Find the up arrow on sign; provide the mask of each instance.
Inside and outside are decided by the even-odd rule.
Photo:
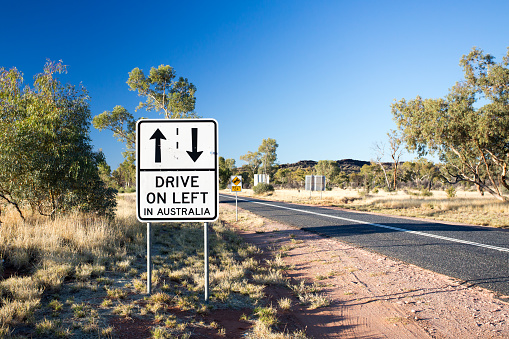
[[[151,137],[150,139],[155,139],[155,161],[156,163],[160,163],[161,161],[161,139],[166,139],[165,137],[159,129],[157,129]]]

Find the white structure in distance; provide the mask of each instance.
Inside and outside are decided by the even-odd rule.
[[[254,177],[254,186],[258,185],[260,183],[264,183],[269,184],[270,179],[268,174],[255,174]]]
[[[324,176],[306,175],[305,180],[305,190],[310,191],[325,191],[326,185],[326,177]]]

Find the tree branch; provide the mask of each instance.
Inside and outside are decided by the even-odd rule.
[[[6,202],[14,206],[20,216],[23,221],[25,221],[25,218],[22,211],[21,210],[18,203],[13,200],[9,199],[4,193],[0,193],[0,198],[4,199]]]
[[[498,195],[501,195],[500,190],[499,192],[498,186],[494,181],[492,176],[491,171],[488,164],[486,159],[484,153],[479,146],[478,142],[476,142],[476,145],[478,149],[481,154],[482,159],[485,165],[488,176],[495,190]]]

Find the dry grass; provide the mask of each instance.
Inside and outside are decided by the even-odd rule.
[[[6,210],[2,217],[2,227],[0,227],[0,256],[4,261],[2,266],[4,272],[13,271],[14,275],[5,277],[0,283],[0,322],[4,328],[29,320],[40,303],[44,291],[58,292],[66,278],[73,278],[77,280],[86,281],[104,274],[107,265],[113,262],[116,257],[123,256],[126,251],[140,246],[140,224],[131,216],[132,198],[119,199],[118,216],[114,222],[88,215],[80,214],[56,218],[53,220],[31,214],[24,223],[13,211]],[[51,326],[49,322],[39,323],[38,330],[44,332]]]
[[[256,195],[254,194],[252,189],[242,189],[244,190],[237,195],[245,197],[257,197],[255,198],[265,197],[272,200],[281,201],[285,201],[293,203],[320,204],[326,203],[335,204],[339,204],[343,202],[343,198],[355,199],[359,199],[359,195],[357,190],[338,190],[319,192],[312,192],[303,190],[291,189],[283,189],[281,190],[277,189],[269,195],[264,196]],[[229,190],[225,190],[224,193],[230,193]]]
[[[358,210],[377,212],[406,216],[427,218],[439,220],[495,227],[509,227],[509,204],[490,197],[475,197],[466,195],[466,197],[444,198],[437,194],[442,192],[438,192],[431,197],[408,197],[396,199],[373,199],[364,203],[353,207]]]
[[[424,196],[418,191],[406,191],[390,192],[380,191],[376,193],[368,193],[352,189],[335,189],[331,191],[319,192],[312,192],[301,190],[277,190],[266,199],[295,203],[334,206],[363,211],[374,212],[404,216],[425,218],[470,224],[497,227],[509,227],[509,203],[500,201],[489,195],[481,196],[478,192],[466,191],[457,191],[456,197],[450,199],[445,191],[432,191],[430,196]],[[250,197],[254,196],[252,190],[246,189],[241,192],[242,196]]]
[[[185,337],[190,335],[191,320],[173,316],[169,310],[176,309],[194,314],[205,314],[215,308],[232,308],[237,309],[263,307],[267,297],[263,291],[268,284],[285,285],[287,281],[283,273],[286,268],[280,256],[265,262],[258,261],[254,256],[262,253],[257,247],[246,243],[222,220],[210,225],[213,229],[209,235],[210,299],[208,305],[201,302],[204,290],[203,263],[203,223],[175,223],[154,227],[153,262],[152,281],[154,294],[140,301],[146,289],[145,256],[146,252],[145,225],[138,222],[135,216],[135,194],[124,194],[119,196],[117,215],[114,221],[81,214],[59,217],[53,220],[35,216],[28,217],[26,222],[20,221],[15,213],[3,214],[0,230],[0,262],[4,259],[0,272],[5,274],[0,283],[0,337],[19,334],[18,328],[30,328],[39,335],[50,337],[80,337],[115,336],[108,320],[112,317],[147,317],[155,323],[173,326],[156,326],[151,330],[154,337]],[[305,338],[304,334],[289,336],[275,332],[270,328],[266,328],[271,338]],[[220,328],[213,330],[220,335],[225,330]],[[253,311],[253,317],[261,317]],[[244,220],[246,226],[252,221]]]
[[[278,300],[278,305],[280,309],[284,311],[288,311],[291,309],[292,303],[291,299],[287,298],[282,298]]]
[[[282,333],[274,332],[271,327],[264,323],[259,321],[256,321],[252,329],[245,335],[245,339],[309,339],[303,331],[297,331],[293,333]]]

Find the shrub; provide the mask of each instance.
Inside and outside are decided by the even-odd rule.
[[[454,198],[456,195],[456,191],[454,187],[452,186],[451,186],[447,188],[446,191],[448,198]]]
[[[274,192],[274,188],[272,185],[264,183],[259,183],[259,184],[253,187],[253,190],[254,194],[261,194],[265,193]]]
[[[361,198],[365,198],[369,197],[369,190],[361,190],[363,191],[359,191],[358,193]]]
[[[433,194],[430,190],[426,189],[422,189],[421,191],[421,195],[426,197],[429,196],[433,196]]]

